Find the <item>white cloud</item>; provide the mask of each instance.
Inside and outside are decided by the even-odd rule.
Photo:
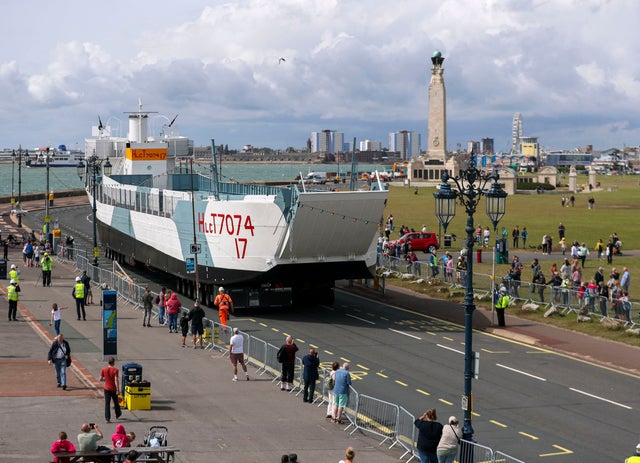
[[[12,130],[5,143],[16,144],[28,138],[31,145],[44,143],[36,137],[63,142],[81,142],[97,115],[120,117],[142,97],[146,107],[169,114],[180,113],[181,131],[205,145],[213,135],[230,145],[303,146],[311,130],[330,128],[344,131],[346,137],[387,141],[387,132],[402,129],[425,131],[431,53],[437,49],[443,51],[448,102],[449,146],[486,136],[495,138],[497,147],[508,145],[512,113],[519,112],[544,145],[568,147],[589,144],[602,148],[616,145],[616,137],[623,133],[627,144],[640,144],[639,124],[619,120],[621,111],[631,121],[638,119],[637,98],[640,94],[638,44],[631,39],[640,5],[633,0],[603,1],[595,0],[558,0],[551,2],[527,0],[401,0],[391,3],[372,0],[240,0],[233,2],[191,0],[180,2],[141,0],[98,10],[79,0],[70,0],[64,11],[43,0],[16,5],[11,2],[6,11],[8,36],[21,38],[0,52],[0,95],[7,109],[0,109],[0,124],[12,117],[19,130]],[[34,132],[26,123],[20,134],[19,121],[40,120],[42,131]],[[52,32],[44,34],[19,34],[35,28]],[[51,111],[60,115],[52,122]]]

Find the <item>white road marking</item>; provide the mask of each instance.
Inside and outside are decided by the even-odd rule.
[[[419,340],[423,339],[419,337],[405,332],[389,328],[390,331],[406,336],[415,339]]]
[[[344,314],[347,316],[358,320],[364,322],[374,325],[375,325],[375,323],[369,320],[368,320],[354,316],[349,314]]]
[[[596,399],[601,400],[620,407],[631,410],[633,408],[632,407],[616,402],[589,393],[573,388],[568,388],[573,391]]]
[[[453,348],[452,347],[439,344],[435,344],[439,347],[459,354],[464,355],[464,352]]]
[[[518,373],[538,380],[543,381],[547,381],[546,379],[523,371],[519,370],[500,364],[495,364],[499,367]]]

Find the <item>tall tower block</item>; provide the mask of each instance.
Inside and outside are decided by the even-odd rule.
[[[444,164],[446,157],[446,95],[443,74],[442,64],[444,60],[440,51],[435,51],[431,58],[432,64],[431,73],[432,73],[429,86],[429,101],[428,124],[427,151],[427,159],[440,161]]]

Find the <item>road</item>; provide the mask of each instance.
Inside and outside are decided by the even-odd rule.
[[[637,421],[639,377],[477,331],[474,348],[481,355],[479,380],[474,381],[474,428],[478,442],[528,462],[570,457],[579,461],[612,461],[619,457],[621,449],[638,439],[635,433],[627,424]],[[284,334],[293,334],[302,352],[311,346],[318,349],[324,366],[337,359],[351,362],[355,388],[361,393],[399,404],[416,415],[431,407],[436,407],[441,421],[453,414],[461,418],[460,403],[463,387],[464,332],[463,327],[434,319],[417,312],[407,311],[339,292],[335,307],[311,306],[302,311],[261,314],[234,320],[234,325],[274,344],[280,343]]]
[[[527,462],[542,461],[616,461],[622,452],[638,439],[631,423],[638,422],[640,405],[637,392],[640,378],[635,375],[478,331],[474,337],[474,349],[481,355],[479,377],[473,384],[474,398],[473,425],[478,442]],[[462,416],[460,404],[463,387],[464,327],[427,316],[429,306],[407,310],[363,298],[338,290],[334,307],[311,304],[296,310],[256,311],[231,320],[233,325],[273,344],[279,345],[287,334],[293,335],[303,354],[309,347],[317,348],[325,368],[334,360],[351,362],[355,388],[361,393],[401,405],[416,416],[431,407],[436,407],[441,421],[445,422],[449,415]],[[70,231],[76,238],[91,235],[82,229],[90,230],[90,209],[85,207],[59,211],[60,222],[74,224]],[[451,310],[461,310],[459,305],[451,302]],[[140,273],[140,279],[158,277]]]

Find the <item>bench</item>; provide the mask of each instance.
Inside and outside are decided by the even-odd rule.
[[[163,463],[169,463],[174,461],[174,454],[180,451],[177,447],[131,447],[115,449],[103,452],[97,451],[60,452],[53,454],[59,459],[65,457],[69,458],[70,463],[81,462],[107,462],[114,463],[120,461],[124,461],[126,455],[129,451],[134,450],[138,451],[140,455],[136,462]]]

